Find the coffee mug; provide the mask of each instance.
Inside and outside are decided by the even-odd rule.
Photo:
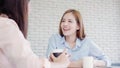
[[[64,49],[54,49],[53,52],[52,52],[55,57],[58,57],[61,53],[62,55],[63,50]]]

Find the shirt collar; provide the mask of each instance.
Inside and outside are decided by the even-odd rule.
[[[79,47],[81,46],[81,41],[78,37],[76,41],[76,46]]]
[[[81,41],[78,37],[76,41],[76,46],[74,47],[81,47]],[[66,44],[66,41],[64,35],[61,40],[61,42],[62,44]],[[68,47],[70,46],[65,45]]]
[[[65,42],[65,37],[63,36],[61,40],[61,43],[64,44]]]

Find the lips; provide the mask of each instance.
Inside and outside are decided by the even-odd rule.
[[[71,29],[63,28],[63,31],[69,31]]]

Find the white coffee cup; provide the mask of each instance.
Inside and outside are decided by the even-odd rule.
[[[63,50],[64,49],[54,49],[53,52],[52,52],[55,57],[58,57],[61,53],[62,55]]]
[[[86,56],[88,57],[84,57],[83,60],[83,68],[94,68],[93,62],[94,60],[92,56]]]

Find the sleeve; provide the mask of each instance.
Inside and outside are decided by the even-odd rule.
[[[41,64],[39,60],[39,57],[34,54],[31,48],[29,43],[24,37],[22,33],[19,29],[17,25],[13,20],[9,19],[0,19],[0,35],[1,33],[0,40],[0,47],[4,53],[5,55],[15,68],[40,68]]]
[[[46,56],[48,59],[50,55],[53,50],[56,49],[56,45],[55,36],[53,35],[49,38],[48,47],[46,52]]]
[[[111,67],[111,62],[109,58],[107,58],[109,57],[105,55],[102,51],[102,49],[100,49],[100,47],[95,43],[91,40],[89,40],[90,50],[89,55],[94,57],[98,60],[102,60],[106,62],[107,67]]]
[[[0,51],[0,68],[14,68],[12,66],[5,55],[3,54],[1,48]]]

